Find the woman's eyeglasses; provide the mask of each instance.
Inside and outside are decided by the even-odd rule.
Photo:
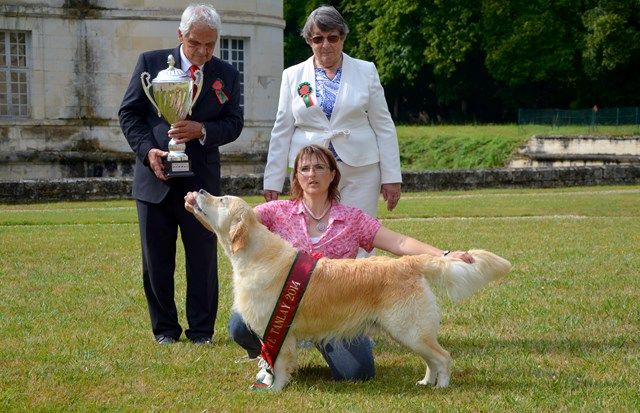
[[[313,44],[320,44],[324,43],[325,38],[329,43],[336,43],[340,40],[340,36],[338,35],[330,35],[325,37],[323,36],[312,36],[311,40]]]
[[[329,170],[329,165],[317,164],[311,166],[307,165],[300,167],[298,171],[301,175],[306,176],[310,176],[313,170],[317,176],[318,175],[322,175],[328,172]]]

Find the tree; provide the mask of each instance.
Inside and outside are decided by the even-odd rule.
[[[640,48],[640,0],[632,0],[630,1],[599,1],[597,5],[584,13],[582,19],[586,29],[585,44],[582,55],[584,59],[586,73],[592,77],[621,68],[637,58]]]
[[[398,108],[402,106],[412,106],[414,116],[423,111],[431,112],[430,118],[442,113],[441,107],[455,102],[464,108],[471,101],[477,79],[484,74],[484,70],[470,70],[469,64],[477,60],[478,52],[478,24],[480,7],[478,1],[460,0],[437,1],[393,0],[351,0],[343,2],[343,11],[353,28],[357,42],[350,38],[350,49],[356,57],[374,61],[377,66],[395,117],[400,117]],[[470,73],[469,78],[461,73]]]

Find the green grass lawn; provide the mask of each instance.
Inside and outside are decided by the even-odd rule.
[[[383,335],[376,336],[376,379],[359,383],[332,382],[328,370],[315,349],[300,352],[301,368],[283,394],[253,393],[247,389],[257,370],[254,364],[234,363],[244,352],[229,340],[226,330],[231,301],[230,268],[226,258],[219,256],[221,295],[214,344],[206,349],[183,341],[170,347],[157,346],[152,339],[141,281],[137,219],[133,201],[87,202],[0,206],[0,411],[31,411],[299,411],[640,411],[640,277],[640,185],[536,190],[512,189],[418,193],[407,193],[394,213],[379,208],[384,225],[447,249],[486,248],[510,259],[515,267],[510,275],[458,304],[441,299],[443,314],[440,342],[454,357],[451,386],[445,390],[415,386],[425,372],[422,360]],[[184,266],[179,264],[176,296],[182,322],[184,318]]]
[[[555,129],[548,125],[525,125],[505,124],[501,125],[453,125],[431,126],[397,126],[402,169],[409,170],[472,169],[505,167],[518,147],[532,136],[538,134],[557,135],[604,135],[615,136],[638,135],[640,131],[637,125],[613,126],[601,126],[591,130],[584,126],[563,126]]]

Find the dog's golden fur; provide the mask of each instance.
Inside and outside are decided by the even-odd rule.
[[[429,283],[440,284],[454,300],[470,295],[489,282],[505,275],[512,265],[503,258],[484,250],[470,250],[476,263],[468,264],[458,260],[422,255],[397,258],[383,257],[372,257],[364,259],[320,259],[311,278],[275,364],[273,390],[281,390],[289,380],[296,367],[296,341],[304,339],[318,342],[334,338],[348,338],[365,332],[374,327],[381,329],[423,357],[427,365],[425,377],[417,383],[446,387],[450,379],[451,356],[439,344],[437,339],[440,317],[436,299]],[[276,302],[296,254],[296,250],[288,243],[259,223],[251,207],[240,198],[230,196],[214,197],[202,191],[197,197],[193,213],[201,223],[216,234],[233,267],[234,308],[257,334],[263,336]]]

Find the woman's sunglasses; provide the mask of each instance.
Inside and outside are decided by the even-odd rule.
[[[323,36],[312,36],[311,40],[313,44],[320,44],[324,43],[325,38],[329,43],[336,43],[340,40],[340,36],[338,35],[330,35],[325,37]]]

